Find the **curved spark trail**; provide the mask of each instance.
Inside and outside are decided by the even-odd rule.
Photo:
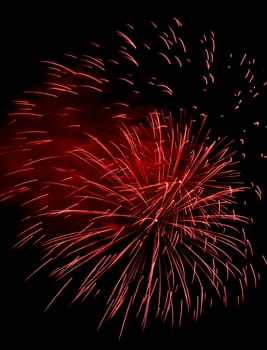
[[[24,92],[15,100],[3,138],[7,143],[1,147],[2,177],[3,189],[0,199],[16,203],[25,215],[15,247],[21,247],[28,243],[40,246],[43,253],[41,266],[37,267],[29,278],[47,266],[51,266],[51,275],[61,282],[61,288],[49,304],[48,308],[77,280],[73,301],[84,300],[93,295],[102,295],[107,307],[100,324],[122,311],[121,335],[131,312],[140,317],[144,329],[150,315],[173,324],[181,324],[185,312],[197,320],[203,312],[204,307],[212,305],[214,300],[221,300],[225,306],[233,299],[239,304],[245,297],[245,290],[250,279],[256,287],[260,276],[252,264],[253,248],[245,229],[254,222],[245,208],[251,192],[261,197],[261,188],[245,175],[242,170],[255,155],[248,151],[254,134],[262,135],[266,127],[259,113],[249,115],[252,107],[264,92],[265,80],[255,73],[256,62],[244,53],[234,55],[230,52],[218,58],[215,34],[211,31],[194,38],[189,42],[181,22],[174,18],[167,24],[149,22],[145,28],[127,24],[124,29],[114,33],[112,44],[102,45],[91,41],[90,53],[82,55],[66,54],[62,63],[45,60],[46,79],[39,87]],[[265,150],[255,149],[256,157],[265,159]]]

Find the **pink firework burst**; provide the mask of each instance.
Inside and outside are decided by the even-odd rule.
[[[234,297],[238,304],[244,300],[245,288],[251,275],[255,287],[259,278],[251,262],[252,247],[244,228],[253,221],[240,204],[250,189],[261,196],[260,187],[246,181],[242,173],[243,165],[247,157],[246,150],[252,128],[265,129],[260,119],[248,119],[246,108],[257,99],[265,82],[255,83],[254,67],[255,61],[243,53],[236,58],[231,54],[216,60],[215,34],[211,31],[203,34],[190,46],[182,36],[184,28],[178,19],[172,19],[172,23],[164,26],[149,22],[145,37],[139,36],[137,28],[127,23],[125,31],[117,31],[114,47],[110,50],[96,43],[91,43],[91,53],[78,56],[67,53],[64,64],[46,60],[47,78],[40,87],[25,92],[14,101],[14,108],[9,114],[10,122],[4,131],[8,145],[2,146],[3,190],[1,194],[1,201],[15,201],[25,215],[15,248],[30,242],[41,247],[42,260],[31,276],[44,267],[51,266],[51,275],[61,282],[62,286],[47,308],[67,289],[75,284],[73,302],[101,294],[107,307],[99,325],[121,312],[122,317],[120,337],[130,313],[140,317],[143,329],[150,315],[173,324],[181,324],[185,312],[198,320],[206,305],[211,306],[215,298],[227,305]],[[235,128],[230,120],[234,115],[238,122]],[[218,60],[223,69],[218,74]],[[257,152],[264,159],[264,152]],[[236,83],[241,79],[241,87]]]

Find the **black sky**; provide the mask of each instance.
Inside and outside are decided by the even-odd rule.
[[[131,326],[120,343],[110,327],[96,335],[93,313],[97,312],[94,305],[85,306],[79,305],[66,309],[62,304],[49,313],[43,313],[42,308],[45,304],[47,291],[54,289],[52,282],[44,281],[24,283],[25,270],[29,269],[34,260],[33,252],[29,250],[22,252],[10,251],[10,245],[16,232],[16,219],[18,214],[12,209],[2,205],[1,210],[0,270],[1,276],[0,299],[0,350],[28,348],[67,349],[98,349],[102,346],[112,349],[152,348],[159,344],[166,349],[190,349],[194,346],[200,349],[215,349],[221,346],[242,348],[250,343],[253,349],[266,348],[266,275],[257,290],[249,291],[249,298],[240,308],[218,309],[206,315],[196,324],[185,325],[182,329],[172,331],[162,325],[153,324],[144,334]],[[148,5],[148,9],[133,2],[127,2],[121,5],[115,3],[87,4],[73,1],[71,5],[57,6],[53,3],[43,1],[34,5],[10,5],[2,7],[0,25],[0,109],[3,113],[17,93],[37,82],[39,78],[38,60],[45,58],[57,58],[65,52],[82,49],[88,40],[102,37],[107,31],[126,21],[135,21],[170,15],[180,18],[185,24],[191,23],[194,30],[198,28],[211,29],[217,33],[224,46],[239,47],[252,52],[267,70],[267,22],[263,5],[232,8],[224,2],[216,2],[211,6],[180,6],[178,1],[167,4],[163,1],[158,5]],[[267,226],[263,218],[259,218],[255,228],[266,236]]]

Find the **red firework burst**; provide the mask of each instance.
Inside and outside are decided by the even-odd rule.
[[[73,301],[103,292],[107,308],[100,322],[114,317],[119,311],[123,311],[121,334],[130,311],[140,316],[143,329],[150,314],[161,319],[180,324],[185,310],[196,320],[202,313],[204,305],[211,305],[215,296],[227,305],[229,298],[227,287],[232,287],[238,303],[244,299],[244,291],[250,270],[256,286],[258,277],[249,259],[252,254],[252,248],[243,226],[251,221],[242,211],[237,197],[245,194],[250,187],[242,180],[240,163],[246,156],[243,150],[236,149],[236,140],[218,136],[220,130],[213,126],[224,118],[224,111],[219,106],[215,117],[213,103],[207,104],[214,96],[215,70],[215,33],[202,34],[197,48],[188,53],[187,46],[180,33],[182,25],[177,19],[163,30],[153,22],[149,24],[154,39],[135,38],[134,26],[127,25],[127,31],[117,31],[118,43],[111,56],[98,58],[103,48],[92,42],[93,53],[80,56],[66,55],[71,64],[46,61],[49,79],[38,89],[28,91],[20,98],[15,100],[15,109],[10,113],[11,123],[5,131],[10,144],[2,148],[3,180],[5,187],[1,200],[20,200],[20,208],[25,214],[16,247],[29,243],[40,245],[44,254],[41,265],[31,275],[50,264],[54,278],[62,281],[63,286],[47,307],[73,282],[78,280],[78,287],[74,292]],[[258,96],[259,87],[255,84],[252,69],[255,62],[243,55],[235,61],[230,54],[224,62],[226,73],[222,86],[230,91],[228,98],[224,100],[226,112],[237,113]],[[250,123],[258,127],[262,123],[244,118],[244,123],[238,125],[238,130],[231,133],[240,137],[242,147],[245,142],[245,129]],[[232,83],[230,71],[238,66],[243,81],[242,90]],[[221,101],[220,88],[215,102]],[[259,186],[252,187],[260,195]]]

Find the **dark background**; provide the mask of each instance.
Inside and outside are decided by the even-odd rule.
[[[266,275],[262,280],[256,290],[249,290],[246,302],[238,308],[217,309],[205,314],[198,323],[186,323],[181,329],[172,331],[160,324],[152,323],[145,332],[139,331],[135,324],[130,325],[121,341],[117,343],[117,329],[110,324],[101,331],[96,333],[96,321],[97,305],[76,305],[70,308],[60,305],[46,313],[42,312],[48,297],[54,287],[52,282],[40,277],[37,281],[24,283],[25,271],[30,271],[34,260],[34,252],[29,249],[17,252],[9,249],[16,234],[16,223],[20,215],[12,208],[1,205],[0,222],[0,271],[1,275],[0,294],[0,349],[40,348],[61,349],[65,348],[78,349],[97,349],[105,346],[111,349],[126,349],[152,347],[159,345],[165,348],[190,349],[194,346],[203,349],[223,346],[243,348],[250,344],[254,349],[266,348]],[[70,5],[57,6],[56,2],[52,3],[44,1],[34,5],[18,4],[1,5],[0,20],[0,109],[3,115],[17,93],[39,81],[40,75],[38,60],[46,58],[58,59],[63,53],[83,48],[90,39],[101,38],[106,31],[116,28],[118,24],[131,20],[158,18],[169,15],[179,17],[185,24],[192,23],[193,28],[211,29],[216,32],[222,44],[228,47],[244,47],[245,51],[252,52],[262,65],[267,68],[267,29],[266,12],[263,5],[238,6],[234,9],[231,3],[213,1],[211,6],[188,4],[187,9],[178,2],[161,1],[158,5],[148,3],[146,8],[133,2],[100,4],[89,2],[74,2]],[[267,207],[263,201],[254,230],[266,236],[266,221],[263,215]],[[265,238],[258,242],[261,252],[266,251],[264,247]]]

